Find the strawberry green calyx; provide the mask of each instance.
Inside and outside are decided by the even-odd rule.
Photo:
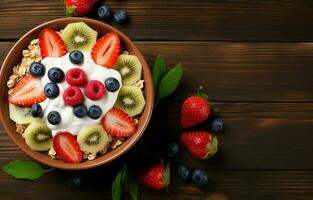
[[[168,186],[170,183],[170,164],[167,164],[165,168],[165,170],[163,174],[163,176],[162,183],[166,186]]]
[[[208,142],[207,147],[208,151],[206,155],[205,154],[204,159],[207,159],[213,156],[218,150],[218,142],[217,137],[213,137],[212,141],[210,142]]]
[[[71,7],[66,7],[65,10],[66,17],[67,16],[71,17],[75,15],[74,12],[76,8],[76,6],[69,6]]]
[[[209,102],[209,98],[207,94],[203,91],[203,86],[200,86],[197,91],[195,95],[198,96],[199,96],[203,98],[207,101]]]

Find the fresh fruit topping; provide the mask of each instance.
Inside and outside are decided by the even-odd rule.
[[[67,186],[74,187],[79,187],[81,184],[81,179],[79,175],[75,174],[75,175],[70,176],[66,178],[65,182]]]
[[[79,118],[84,118],[82,117],[86,116],[88,111],[86,106],[84,105],[79,105],[75,107],[74,106],[73,112],[75,116]]]
[[[65,12],[67,16],[82,16],[88,13],[93,7],[96,4],[97,0],[64,0],[65,8]]]
[[[193,156],[199,159],[207,159],[211,157],[217,152],[218,148],[218,142],[217,138],[212,135],[208,132],[185,132],[187,133],[183,133],[180,137],[181,142],[182,142]]]
[[[29,71],[32,76],[38,77],[42,77],[45,73],[45,67],[42,63],[38,62],[33,62],[29,67]]]
[[[94,100],[98,100],[102,98],[105,94],[105,89],[104,84],[97,80],[93,80],[89,81],[86,87],[85,94],[89,99]]]
[[[224,122],[223,124],[223,119],[221,118],[217,118],[213,119],[213,120],[211,124],[211,130],[214,132],[219,132],[223,130]]]
[[[168,186],[170,182],[170,170],[169,163],[166,167],[166,169],[163,165],[159,164],[154,164],[142,170],[139,175],[138,178],[139,183],[149,188],[157,190],[160,190]]]
[[[137,115],[141,113],[145,105],[145,101],[142,91],[139,87],[133,86],[122,86],[119,92],[118,97],[114,106],[116,108],[118,108],[122,110],[132,117]]]
[[[39,44],[41,52],[41,55],[43,59],[46,57],[60,57],[64,56],[67,52],[64,42],[60,36],[59,35],[59,34],[54,31],[50,29],[44,29],[40,32],[39,37]]]
[[[112,10],[109,6],[105,5],[101,6],[100,6],[97,11],[97,17],[102,20],[107,21],[111,20],[113,14]]]
[[[47,119],[50,124],[55,125],[61,122],[61,116],[59,112],[55,111],[52,111],[48,114]]]
[[[58,156],[64,161],[70,163],[78,163],[82,161],[83,157],[82,152],[76,139],[71,133],[67,132],[59,132],[53,139],[53,146],[57,156]]]
[[[19,81],[13,90],[11,95],[8,97],[8,101],[13,104],[15,105],[24,106],[30,106],[36,103],[40,103],[46,99],[46,97],[44,94],[40,79],[32,76],[31,75],[27,75]]]
[[[98,119],[102,114],[102,110],[99,106],[95,105],[91,105],[93,106],[90,106],[87,114],[91,119]]]
[[[119,109],[112,109],[107,112],[105,116],[103,117],[101,122],[103,127],[106,131],[109,134],[116,137],[128,137],[132,136],[135,132],[136,130],[136,126],[134,122],[130,116],[126,113],[123,111]]]
[[[188,167],[184,165],[180,164],[177,169],[178,174],[181,179],[186,180],[189,176],[190,172]]]
[[[31,113],[32,117],[40,117],[42,114],[42,108],[40,104],[36,103],[37,104],[33,104],[31,108]]]
[[[95,63],[105,67],[110,68],[116,63],[120,50],[120,40],[119,36],[115,33],[112,32],[107,34],[101,38],[97,40],[97,41],[93,48],[92,47],[91,55]]]
[[[123,84],[127,85],[131,85],[137,81],[141,78],[142,70],[142,66],[137,56],[125,54],[123,54],[119,56],[117,62],[114,66],[113,68],[117,70],[121,75]]]
[[[31,112],[29,107],[20,107],[13,104],[9,103],[9,113],[10,119],[14,121],[15,123],[20,124],[29,124],[35,120],[36,119],[31,116]]]
[[[179,147],[177,143],[176,142],[172,142],[168,144],[168,150],[167,148],[168,152],[168,156],[170,157],[173,157],[177,155],[179,152]]]
[[[61,30],[61,36],[63,39],[65,43],[68,52],[75,51],[73,50],[78,50],[88,52],[90,52],[96,42],[98,33],[83,22],[77,22],[75,23],[71,23],[66,26],[62,32]]]
[[[49,82],[51,83],[46,84],[44,88],[44,92],[45,96],[51,99],[56,98],[59,94],[60,90],[59,92],[59,88],[57,84],[55,83]]]
[[[73,68],[69,70],[68,70],[66,74],[66,81],[67,81],[69,85],[80,87],[86,85],[87,81],[87,77],[86,73],[82,70],[78,68]]]
[[[200,185],[204,185],[208,183],[208,177],[206,171],[205,171],[201,169],[197,169],[193,171],[191,175],[191,178],[192,182],[193,182]]]
[[[53,82],[54,83],[61,83],[59,82],[63,81],[64,77],[64,72],[62,71],[63,70],[57,67],[53,67],[51,68],[50,68],[48,72],[48,76],[49,80]]]
[[[52,135],[51,131],[46,125],[46,124],[40,121],[35,120],[26,128],[24,132],[25,140],[26,143],[32,150],[37,151],[45,151],[49,150],[52,145]]]
[[[105,80],[105,84],[106,88],[109,92],[115,92],[119,89],[120,85],[118,80],[114,78],[109,78]]]
[[[126,22],[128,18],[128,15],[126,11],[122,10],[117,10],[114,14],[114,22],[118,23],[116,24],[121,24]]]
[[[77,140],[79,144],[81,149],[83,152],[96,153],[104,149],[104,148],[108,143],[108,136],[104,129],[103,130],[102,126],[97,124],[98,125],[94,125],[87,127],[83,128],[79,133],[77,137]]]
[[[63,100],[65,104],[70,106],[74,107],[83,103],[84,101],[84,96],[80,88],[73,86],[69,86],[68,88],[64,90],[63,96]]]
[[[69,55],[69,57],[70,61],[74,64],[79,64],[83,63],[84,59],[84,56],[82,52],[78,50],[76,50],[72,51]]]

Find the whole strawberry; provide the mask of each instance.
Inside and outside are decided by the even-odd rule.
[[[154,164],[150,166],[149,166],[139,173],[138,178],[138,182],[143,185],[149,188],[157,190],[160,190],[168,186],[170,182],[170,168],[168,163],[166,167],[163,166],[163,164]]]
[[[64,0],[65,8],[65,12],[67,16],[82,16],[86,14],[90,11],[97,1],[98,0]]]
[[[217,138],[212,135],[211,133],[207,132],[185,132],[187,133],[183,133],[180,137],[181,142],[182,142],[193,156],[199,159],[207,159],[211,157],[217,152],[218,148],[218,142]]]
[[[182,127],[185,128],[189,128],[200,123],[204,121],[210,116],[211,110],[209,104],[207,95],[202,92],[202,87],[200,87],[197,93],[197,94],[191,96],[186,99],[183,103],[181,109],[181,115],[180,122]]]

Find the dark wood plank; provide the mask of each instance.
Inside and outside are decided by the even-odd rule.
[[[313,14],[312,12],[313,4],[311,0],[260,1],[256,0],[245,1],[241,0],[231,1],[214,1],[202,0],[198,1],[188,0],[173,0],[169,1],[165,0],[153,1],[140,0],[134,1],[121,1],[108,0],[107,3],[115,9],[127,9],[131,18],[131,24],[124,26],[117,26],[134,40],[186,40],[253,41],[313,41]],[[28,0],[6,0],[0,7],[0,38],[4,38],[15,39],[20,37],[27,31],[37,25],[52,19],[64,17],[63,6],[62,1]]]
[[[239,43],[185,42],[136,42],[139,48],[141,49],[151,66],[157,54],[164,55],[170,66],[180,61],[183,63],[185,72],[181,87],[184,92],[189,93],[193,93],[199,85],[204,85],[213,101],[313,101],[313,67],[313,43]],[[0,45],[0,61],[3,59],[12,43],[2,42]]]

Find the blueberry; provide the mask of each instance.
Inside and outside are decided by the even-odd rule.
[[[177,143],[173,142],[171,142],[170,144],[169,142],[168,149],[168,156],[172,157],[176,156],[179,152],[179,147]]]
[[[42,113],[42,108],[40,104],[33,104],[31,108],[31,115],[34,117],[40,117]]]
[[[217,118],[213,120],[211,124],[211,128],[213,132],[218,132],[223,130],[223,120],[221,118]]]
[[[54,68],[49,69],[48,73],[48,77],[50,80],[51,81],[55,83],[60,83],[64,78],[64,73],[61,69],[57,67],[52,67]]]
[[[86,106],[84,105],[79,105],[75,107],[74,107],[73,111],[75,116],[79,118],[81,118],[87,115],[87,111],[88,113]]]
[[[128,15],[126,11],[122,10],[119,10],[115,12],[114,15],[114,21],[119,24],[125,23],[127,21],[128,17]]]
[[[178,170],[178,174],[181,179],[186,180],[188,177],[190,173],[189,168],[187,166],[183,165],[179,165],[177,169]]]
[[[112,18],[112,11],[110,7],[108,6],[104,5],[100,7],[99,7],[97,11],[98,18],[103,20],[108,21]]]
[[[193,171],[191,175],[191,180],[195,183],[200,185],[204,185],[208,183],[208,178],[207,174],[204,170],[200,169],[197,169]]]
[[[48,115],[47,120],[48,118],[48,121],[50,124],[55,125],[61,122],[61,114],[60,116],[59,112],[55,111],[51,111]]]
[[[51,83],[46,84],[44,88],[44,92],[45,96],[47,96],[49,98],[54,98],[58,96],[59,94],[59,88],[57,84],[53,83],[49,82]]]
[[[111,92],[114,92],[118,90],[120,86],[119,81],[117,79],[113,78],[109,78],[105,80],[105,85],[107,90]]]
[[[93,119],[97,119],[102,115],[102,111],[100,107],[96,105],[92,105],[92,107],[91,105],[88,111],[88,116]]]
[[[74,50],[76,51],[72,51],[69,55],[69,58],[72,63],[75,64],[79,64],[83,63],[84,59],[84,56],[82,52],[78,50]]]
[[[65,184],[71,187],[76,187],[80,186],[81,182],[81,180],[80,176],[76,175],[75,175],[68,177],[65,182],[67,183]]]
[[[32,76],[38,77],[42,77],[45,73],[45,67],[42,63],[38,62],[34,62],[30,65],[29,69],[29,73],[30,72]]]

